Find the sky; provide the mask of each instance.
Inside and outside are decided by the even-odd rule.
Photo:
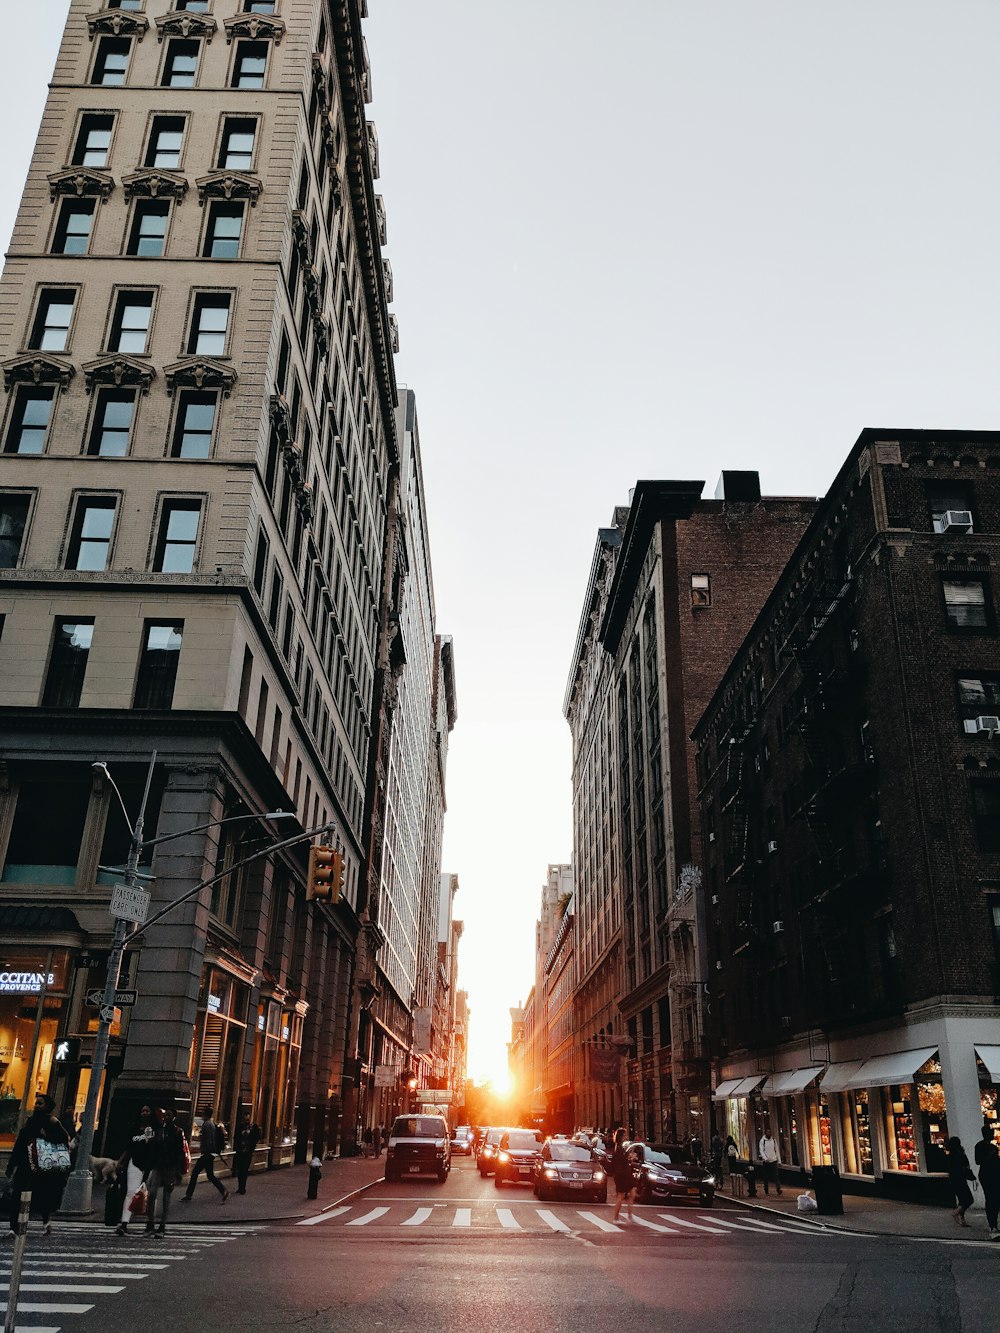
[[[596,535],[638,479],[702,479],[710,496],[723,467],[758,469],[766,495],[822,495],[863,427],[1000,428],[1000,247],[997,243],[1000,7],[987,0],[549,0],[370,0],[366,25],[388,232],[400,342],[396,375],[417,397],[439,631],[454,636],[458,713],[449,758],[444,868],[459,875],[456,915],[465,921],[458,974],[470,1002],[469,1076],[503,1077],[512,1007],[525,1001],[534,977],[534,926],[547,865],[572,859],[570,736],[561,709]],[[0,242],[7,243],[67,8],[65,0],[38,0],[20,11],[18,37],[0,47]]]

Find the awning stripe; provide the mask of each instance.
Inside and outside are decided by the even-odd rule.
[[[772,1097],[786,1095],[793,1095],[803,1092],[808,1085],[823,1071],[823,1065],[777,1073],[768,1078],[761,1090],[761,1095],[765,1097]]]
[[[985,1066],[993,1083],[1000,1084],[1000,1046],[975,1044],[976,1053]]]

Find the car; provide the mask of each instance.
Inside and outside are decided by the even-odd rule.
[[[714,1206],[716,1181],[712,1174],[693,1162],[687,1149],[677,1144],[633,1142],[624,1145],[634,1163],[637,1180],[637,1197],[640,1204],[667,1201],[673,1204],[686,1203],[707,1207]]]
[[[471,1126],[457,1126],[451,1137],[451,1154],[471,1155],[473,1148],[473,1131]]]
[[[591,1148],[585,1143],[548,1139],[542,1147],[534,1177],[534,1194],[540,1201],[562,1197],[585,1197],[594,1202],[606,1203],[608,1190],[606,1170]]]
[[[409,1176],[434,1175],[443,1183],[447,1179],[451,1164],[450,1137],[446,1120],[441,1115],[417,1114],[396,1117],[391,1127],[387,1145],[385,1180],[390,1183]]]
[[[540,1136],[537,1131],[529,1129],[508,1129],[503,1134],[497,1147],[494,1168],[494,1185],[499,1190],[506,1184],[532,1184],[541,1146]]]
[[[480,1175],[485,1178],[493,1173],[496,1154],[501,1138],[506,1131],[504,1127],[491,1127],[486,1130],[481,1145],[477,1164]]]

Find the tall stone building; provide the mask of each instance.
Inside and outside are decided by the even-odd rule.
[[[622,1121],[649,1139],[673,1140],[703,1133],[709,1120],[710,1072],[703,1036],[704,942],[692,887],[701,871],[702,843],[690,732],[816,507],[812,500],[761,496],[758,475],[725,472],[714,499],[701,500],[703,482],[643,481],[635,486],[627,511],[616,510],[612,526],[600,532],[564,702],[573,734],[574,864],[576,868],[578,935],[577,1048],[588,1057],[579,1067],[578,1107],[585,1121],[606,1124],[620,1103]],[[608,1087],[616,1048],[626,1053],[618,1102]]]
[[[114,792],[91,762],[105,760],[133,819],[150,753],[158,753],[145,835],[182,834],[149,857],[154,910],[278,836],[323,826],[346,858],[345,894],[336,906],[304,901],[304,846],[237,868],[151,930],[128,964],[139,1000],[112,1033],[110,1088],[118,1117],[139,1099],[171,1099],[196,1111],[210,1102],[227,1123],[245,1105],[262,1126],[272,1162],[336,1139],[344,1106],[354,1139],[361,1068],[354,953],[362,925],[378,946],[371,853],[380,831],[379,755],[390,753],[399,586],[388,518],[399,484],[393,321],[375,127],[365,118],[371,83],[361,28],[364,0],[215,0],[211,3],[72,0],[0,290],[0,357],[4,378],[0,501],[0,931],[23,988],[0,996],[0,1134],[9,1136],[20,1102],[38,1087],[51,1087],[67,1113],[82,1109],[96,1017],[84,996],[103,979],[110,929],[108,894],[129,842]],[[80,1060],[53,1068],[55,1038],[80,1037]],[[294,811],[295,820],[267,821],[274,810]]]

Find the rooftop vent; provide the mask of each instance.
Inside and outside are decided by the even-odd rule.
[[[737,470],[722,470],[715,492],[715,499],[729,502],[752,503],[761,500],[759,473],[755,471]]]

